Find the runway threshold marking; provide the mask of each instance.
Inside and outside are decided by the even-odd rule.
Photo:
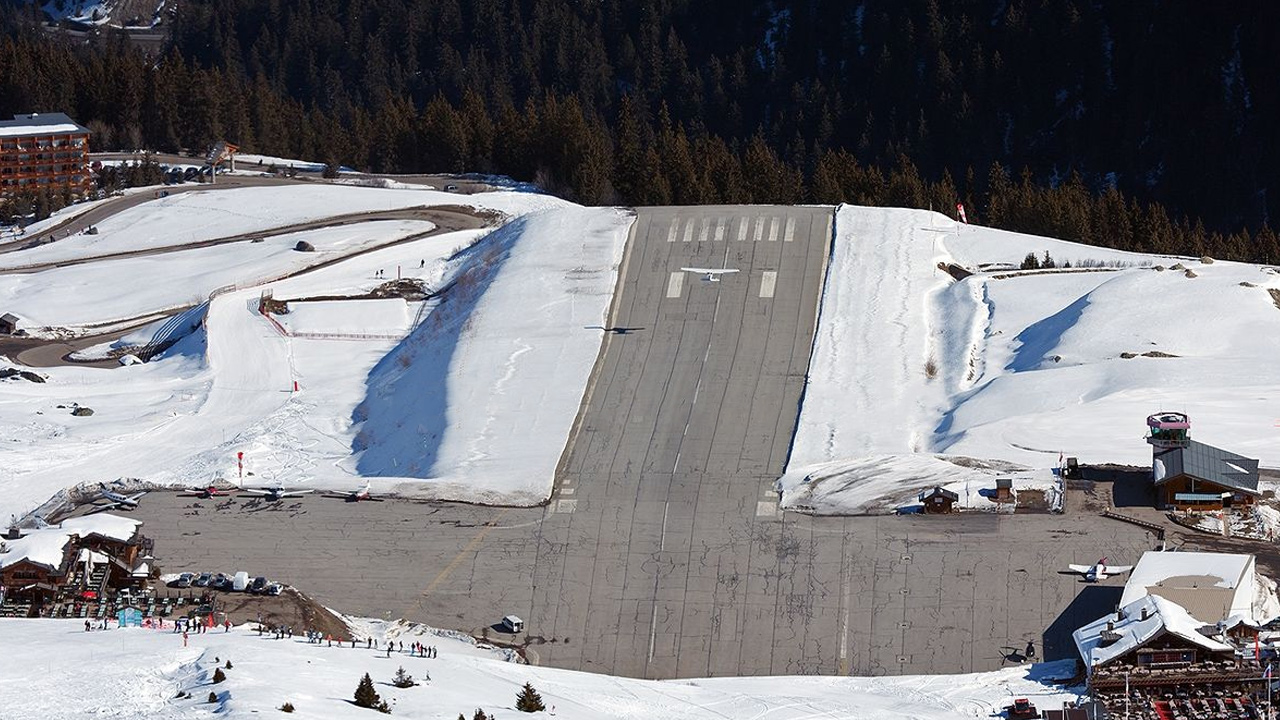
[[[676,298],[680,297],[681,293],[684,275],[684,271],[675,271],[670,273],[666,296],[668,298]]]
[[[778,238],[779,224],[779,218],[775,217],[770,219],[770,223],[768,239],[769,242],[776,242]]]
[[[794,217],[788,217],[785,224],[784,237],[784,242],[793,242],[796,222]]]
[[[764,298],[770,298],[774,297],[777,275],[777,271],[765,271],[762,275],[759,297]]]
[[[723,241],[725,237],[726,222],[724,218],[719,218],[717,221],[715,230],[714,241]]]
[[[741,242],[745,241],[748,231],[750,223],[750,218],[742,217],[738,221],[737,241]]]
[[[671,243],[675,242],[679,227],[679,218],[672,218],[667,234],[667,242]]]
[[[698,242],[702,243],[707,241],[710,224],[710,220],[707,218],[703,218],[700,223],[698,237]]]
[[[508,513],[510,509],[503,509],[492,521],[479,531],[476,535],[453,559],[428,585],[420,595],[425,598],[430,595],[438,585],[444,581],[478,546],[490,532],[496,528],[500,520]]]
[[[759,242],[762,240],[767,218],[759,217],[756,221],[754,237],[754,242]]]
[[[686,221],[682,238],[682,242],[691,242],[695,223],[695,219],[691,218]]]

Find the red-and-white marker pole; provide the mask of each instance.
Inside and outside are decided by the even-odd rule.
[[[239,476],[242,481],[243,477],[243,451],[237,453],[238,465],[238,470]]]
[[[956,207],[957,209],[958,215],[961,222],[967,224],[967,219],[964,207],[962,203],[957,203]]]

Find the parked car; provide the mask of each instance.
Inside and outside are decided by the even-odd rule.
[[[263,576],[258,576],[253,581],[249,588],[249,592],[253,594],[261,594],[265,589],[269,581]]]
[[[524,628],[524,621],[517,616],[509,615],[502,619],[502,626],[506,631],[514,634],[522,632]]]
[[[178,588],[190,588],[195,577],[191,572],[185,572],[180,574],[178,578],[174,582],[174,586]]]
[[[202,572],[192,583],[193,586],[200,587],[208,587],[213,577],[211,573],[207,572]]]
[[[223,573],[219,572],[214,576],[209,585],[212,588],[220,590],[230,590],[231,578]]]
[[[248,573],[244,571],[238,571],[235,575],[232,581],[231,590],[235,592],[242,592],[248,589],[250,582]]]
[[[264,589],[264,594],[272,596],[277,596],[283,593],[284,586],[279,583],[271,583]]]
[[[448,192],[455,192],[459,190],[458,185],[454,184],[445,184],[444,190]]]

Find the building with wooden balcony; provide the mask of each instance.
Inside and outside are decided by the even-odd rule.
[[[0,198],[30,192],[67,190],[74,196],[80,197],[88,194],[92,186],[88,154],[90,131],[75,122],[64,113],[42,113],[15,116],[12,120],[0,121]]]

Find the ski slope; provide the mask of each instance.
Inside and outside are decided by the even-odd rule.
[[[1129,253],[956,223],[942,215],[921,211],[842,206],[837,213],[835,246],[822,302],[809,379],[786,474],[780,481],[785,505],[821,512],[885,511],[909,503],[916,491],[938,484],[963,494],[974,482],[968,470],[957,475],[953,462],[926,463],[912,455],[998,464],[988,475],[1015,476],[1015,487],[1047,487],[1045,469],[1057,466],[1061,453],[1085,462],[1150,464],[1150,449],[1142,440],[1147,415],[1165,408],[1190,414],[1196,439],[1260,459],[1264,467],[1279,467],[1276,397],[1280,394],[1280,310],[1267,289],[1280,290],[1280,277],[1274,268]],[[1021,272],[1015,268],[1028,253],[1045,254],[1074,268]],[[979,272],[959,282],[938,266],[945,262]]]
[[[321,719],[382,717],[349,702],[363,674],[369,673],[381,698],[392,707],[392,717],[440,720],[471,717],[477,707],[506,719],[523,716],[514,706],[517,694],[527,681],[538,691],[547,710],[532,716],[572,720],[759,720],[802,720],[825,717],[853,720],[934,720],[991,717],[1015,697],[1029,697],[1042,708],[1075,701],[1080,695],[1050,684],[1049,678],[1071,673],[1071,663],[1020,666],[989,673],[951,676],[718,678],[665,681],[636,680],[504,662],[498,652],[416,626],[377,622],[359,623],[362,636],[373,636],[383,647],[388,639],[409,645],[416,641],[437,648],[437,658],[424,658],[369,649],[310,644],[302,637],[278,640],[243,626],[188,637],[163,630],[132,628],[85,632],[79,620],[0,620],[0,634],[19,651],[0,654],[0,679],[6,717],[38,717],[56,720],[90,717],[137,718],[256,718],[282,715],[277,709],[287,701],[296,709],[290,717]],[[422,684],[399,689],[389,683],[400,666]],[[224,667],[225,681],[215,685],[210,681],[217,667]]]

